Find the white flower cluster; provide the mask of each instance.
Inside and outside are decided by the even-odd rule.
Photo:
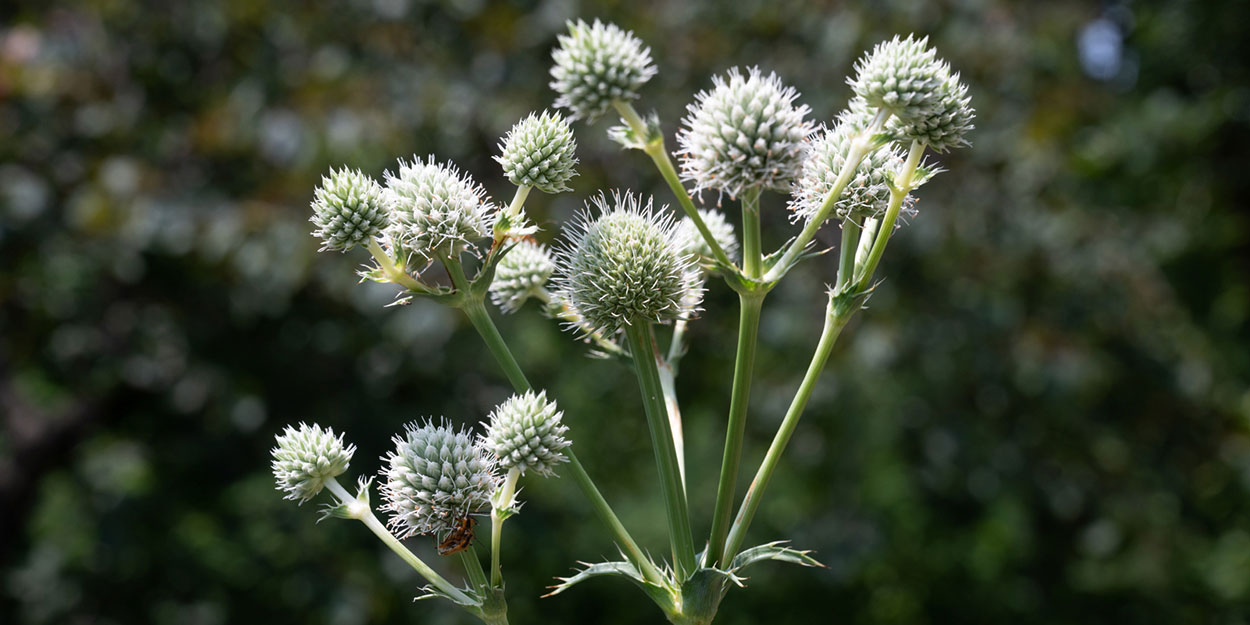
[[[540,115],[532,114],[519,122],[512,128],[500,146],[501,155],[495,158],[501,165],[507,177],[514,185],[533,187],[550,194],[571,190],[566,183],[576,174],[575,167],[577,160],[575,156],[576,145],[571,128],[560,114],[545,111]]]
[[[311,204],[313,214],[310,220],[315,226],[314,235],[323,241],[322,250],[347,251],[358,245],[367,245],[369,240],[379,235],[389,222],[389,208],[386,204],[382,187],[375,180],[359,171],[344,169],[332,171],[322,178],[322,184],[314,191],[314,199]]]
[[[537,393],[529,391],[523,394],[513,396],[500,405],[491,413],[482,442],[499,460],[499,467],[505,471],[516,467],[523,474],[531,470],[543,476],[553,476],[555,465],[569,460],[561,451],[572,445],[565,436],[568,428],[562,422],[562,414],[554,401],[547,399],[545,391]]]
[[[446,422],[436,425],[430,420],[423,424],[413,423],[406,426],[405,433],[393,438],[396,448],[385,457],[386,466],[381,472],[382,479],[381,492],[385,501],[383,510],[390,512],[389,525],[402,537],[418,534],[431,534],[442,537],[451,532],[464,517],[489,505],[491,496],[498,484],[495,457],[476,442],[474,435],[466,429],[457,430]]]
[[[287,426],[283,433],[276,437],[276,447],[272,449],[272,469],[277,485],[277,489],[286,493],[285,499],[297,500],[302,503],[317,495],[324,487],[326,481],[345,472],[355,451],[354,445],[344,445],[341,435],[336,437],[332,429],[324,429],[315,424],[311,426],[301,423],[298,428]]]

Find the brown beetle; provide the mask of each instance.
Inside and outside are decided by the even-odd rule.
[[[466,515],[458,522],[455,527],[442,542],[440,542],[437,548],[438,554],[442,556],[448,556],[464,550],[470,547],[474,538],[473,528],[477,521],[470,516]]]

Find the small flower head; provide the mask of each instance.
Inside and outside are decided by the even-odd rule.
[[[458,521],[488,505],[498,481],[493,456],[476,442],[471,432],[465,429],[457,430],[444,421],[440,426],[428,420],[425,424],[411,423],[405,427],[405,434],[394,437],[396,449],[383,458],[386,464],[380,472],[383,480],[380,490],[386,502],[382,509],[390,513],[389,525],[403,538],[419,533],[444,536],[455,528]]]
[[[936,58],[936,51],[927,45],[927,37],[918,40],[910,36],[905,39],[896,38],[880,43],[856,64],[856,76],[848,81],[857,96],[866,100],[869,105],[887,110],[907,123],[929,113],[942,99],[941,88],[949,73],[949,66]]]
[[[697,190],[712,189],[737,197],[747,188],[782,190],[788,188],[801,161],[802,140],[811,132],[811,125],[804,119],[810,109],[805,105],[796,107],[792,104],[799,94],[792,88],[785,86],[775,74],[763,75],[754,67],[744,76],[736,68],[731,70],[726,80],[715,76],[713,90],[699,93],[694,104],[688,106],[689,115],[685,118],[678,139],[682,149],[681,163],[683,177],[694,182]]]
[[[527,299],[540,294],[556,268],[546,247],[529,239],[523,239],[510,250],[498,263],[490,289],[492,299],[504,313],[512,313],[519,309]]]
[[[302,503],[316,496],[323,488],[326,481],[345,472],[355,451],[354,445],[344,445],[341,435],[336,437],[332,429],[324,429],[315,424],[311,426],[301,423],[298,428],[287,426],[283,433],[276,437],[277,446],[272,449],[272,469],[277,485],[277,489],[286,493],[285,499],[297,500]]]
[[[555,402],[547,399],[544,392],[536,393],[529,391],[520,395],[514,395],[496,408],[490,415],[483,443],[498,459],[500,468],[504,470],[518,468],[522,474],[531,470],[547,477],[553,476],[555,465],[569,460],[561,451],[572,445],[565,437],[567,426],[562,423],[562,415]]]
[[[550,85],[559,95],[554,105],[570,110],[572,118],[592,121],[600,116],[616,101],[629,101],[638,98],[638,91],[656,72],[648,47],[630,31],[626,31],[613,24],[604,24],[597,20],[591,26],[580,20],[568,24],[570,34],[559,36],[559,46],[553,52],[554,64],[550,71],[553,79]]]
[[[514,185],[533,187],[546,193],[552,194],[571,190],[566,183],[576,174],[575,167],[577,160],[575,156],[576,146],[572,131],[567,122],[560,114],[545,111],[540,115],[532,114],[514,125],[500,146],[501,155],[495,158],[502,166],[506,176]]]
[[[491,236],[495,209],[487,200],[484,190],[467,175],[463,175],[452,165],[437,164],[431,156],[426,162],[414,158],[410,163],[400,160],[397,174],[387,173],[385,194],[392,209],[390,225],[387,232],[391,241],[402,249],[430,259],[440,255],[456,256],[474,242]]]
[[[372,178],[359,171],[344,168],[340,170],[331,170],[314,193],[314,199],[311,204],[313,214],[310,220],[316,227],[313,234],[324,242],[321,250],[346,251],[357,245],[365,245],[387,226],[389,214],[382,187]]]
[[[867,119],[853,107],[843,113],[832,129],[821,129],[809,140],[801,173],[792,190],[791,208],[793,220],[807,221],[815,217],[831,191],[845,163],[855,138],[863,129]],[[893,146],[887,145],[871,152],[862,160],[836,202],[834,211],[838,218],[850,218],[861,225],[864,218],[878,216],[884,212],[890,199],[889,181],[902,163],[902,157]]]
[[[673,220],[664,214],[658,215],[652,210],[651,199],[641,206],[637,195],[613,193],[611,200],[602,195],[591,200],[597,216],[588,209],[574,226],[563,246],[557,252],[557,287],[560,299],[567,304],[573,314],[585,321],[585,326],[604,335],[610,335],[633,323],[662,322],[689,317],[701,296],[700,277],[694,257],[681,247]]]
[[[976,113],[970,106],[970,98],[967,93],[967,86],[962,83],[958,74],[946,76],[938,88],[938,97],[934,105],[923,113],[909,119],[897,118],[891,120],[889,129],[896,137],[923,142],[936,151],[942,152],[969,145],[965,135],[974,127],[972,123]]]
[[[721,211],[712,209],[699,209],[698,213],[716,241],[731,260],[735,260],[738,252],[738,243],[733,226]],[[699,263],[706,266],[714,264],[715,258],[712,249],[689,217],[683,217],[678,225],[675,236],[684,251],[694,256]]]

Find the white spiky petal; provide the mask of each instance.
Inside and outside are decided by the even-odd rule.
[[[400,159],[397,173],[386,172],[386,196],[391,208],[391,223],[387,230],[388,239],[403,250],[430,259],[442,255],[453,257],[464,251],[473,243],[491,236],[496,210],[486,197],[485,191],[466,174],[461,174],[453,165],[436,163],[432,155],[425,161],[414,158],[410,163]]]
[[[809,111],[807,105],[793,106],[798,94],[796,90],[783,84],[774,73],[765,76],[756,68],[751,68],[745,76],[736,67],[724,78],[714,77],[714,89],[698,93],[695,103],[691,104],[678,137],[681,148],[682,177],[695,183],[696,190],[711,189],[737,197],[747,188],[785,190],[791,184],[801,160],[802,141],[811,132],[811,124],[804,119]]]
[[[555,106],[569,110],[572,118],[592,121],[600,116],[616,101],[628,102],[638,97],[638,91],[656,72],[647,46],[631,32],[597,20],[591,25],[580,20],[568,23],[569,33],[558,38],[560,44],[553,52],[552,80],[549,86],[559,94]]]

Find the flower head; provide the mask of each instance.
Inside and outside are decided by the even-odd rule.
[[[397,448],[384,458],[386,465],[380,472],[383,480],[380,490],[386,502],[382,509],[391,513],[389,525],[403,537],[419,534],[445,535],[454,529],[458,521],[488,505],[498,481],[493,456],[475,441],[471,432],[466,429],[457,430],[445,421],[439,426],[428,420],[425,424],[411,423],[405,427],[405,433],[392,438]]]
[[[807,143],[806,154],[800,174],[792,190],[791,206],[793,219],[807,221],[815,217],[826,200],[845,164],[855,138],[863,129],[868,120],[853,103],[852,107],[841,115],[832,129],[821,128]],[[893,145],[886,145],[871,152],[861,161],[836,202],[834,213],[840,218],[850,218],[861,225],[864,218],[878,216],[884,212],[890,200],[889,182],[902,163],[902,156]]]
[[[526,300],[541,293],[556,267],[546,247],[529,239],[524,239],[515,245],[498,263],[490,289],[492,299],[503,312],[512,313],[519,309]]]
[[[562,423],[562,415],[555,402],[547,399],[544,391],[539,393],[529,391],[520,395],[514,395],[498,406],[490,415],[486,433],[481,442],[498,457],[500,468],[504,470],[518,468],[522,474],[530,470],[544,476],[552,476],[556,465],[569,459],[561,452],[572,444],[564,437],[568,427]]]
[[[712,249],[690,217],[683,217],[678,224],[675,237],[684,251],[694,256],[701,265],[713,265],[715,260]],[[712,209],[699,209],[698,213],[716,241],[731,260],[736,259],[739,244],[733,226],[721,211]]]
[[[592,121],[600,116],[616,101],[628,101],[638,98],[638,91],[656,72],[647,46],[630,31],[626,31],[613,24],[604,24],[597,20],[591,26],[580,20],[568,23],[569,34],[559,36],[559,46],[553,52],[554,64],[550,71],[553,79],[550,85],[559,95],[554,105],[570,110],[573,119],[586,119]]]
[[[557,287],[560,299],[593,330],[609,336],[631,323],[661,322],[689,317],[701,297],[700,276],[693,256],[686,252],[677,238],[674,221],[665,214],[658,215],[653,211],[650,198],[641,206],[637,196],[627,192],[614,194],[610,200],[602,194],[592,200],[557,253]],[[589,210],[590,205],[594,206],[597,217]]]
[[[712,189],[737,197],[746,188],[784,190],[790,184],[801,161],[802,140],[811,132],[811,125],[804,119],[810,109],[805,105],[796,107],[792,104],[799,94],[791,87],[786,87],[775,74],[764,75],[755,67],[744,76],[734,67],[726,79],[714,77],[714,89],[697,94],[695,103],[688,106],[689,115],[685,118],[678,139],[682,149],[681,164],[683,177],[694,182],[697,190]]]
[[[974,128],[972,122],[976,113],[970,106],[971,99],[967,94],[967,86],[962,83],[958,73],[946,77],[937,89],[938,97],[935,103],[924,112],[909,119],[897,118],[891,120],[889,129],[896,137],[923,142],[938,152],[942,152],[969,145],[965,135]]]
[[[331,170],[329,175],[323,177],[321,184],[315,191],[311,206],[313,214],[310,220],[316,227],[313,234],[324,242],[321,250],[346,251],[357,245],[364,245],[387,226],[389,213],[382,187],[372,178],[359,171],[344,168],[340,170]]]
[[[909,35],[906,39],[896,38],[877,44],[872,51],[857,62],[855,78],[848,80],[856,95],[872,106],[882,108],[897,116],[905,123],[927,115],[942,99],[942,86],[949,74],[949,68],[946,63],[937,59],[935,50],[927,46],[927,37],[918,40]]]
[[[302,503],[317,495],[323,488],[326,481],[345,472],[355,451],[354,445],[344,445],[341,435],[336,437],[332,429],[324,429],[315,424],[311,426],[301,423],[297,429],[288,425],[282,434],[276,437],[277,446],[271,450],[273,472],[277,485],[277,489],[286,493],[285,499],[297,500]]]
[[[566,183],[576,174],[576,143],[569,125],[560,114],[545,111],[539,116],[532,114],[514,125],[500,146],[501,155],[495,158],[502,166],[507,177],[514,185],[533,187],[550,194],[571,190]]]
[[[495,209],[487,200],[484,190],[467,175],[462,175],[454,166],[435,163],[432,156],[425,163],[418,159],[408,162],[400,160],[397,174],[386,173],[386,196],[392,209],[391,223],[387,231],[392,242],[407,251],[429,258],[441,255],[455,257],[472,243],[491,236]]]

